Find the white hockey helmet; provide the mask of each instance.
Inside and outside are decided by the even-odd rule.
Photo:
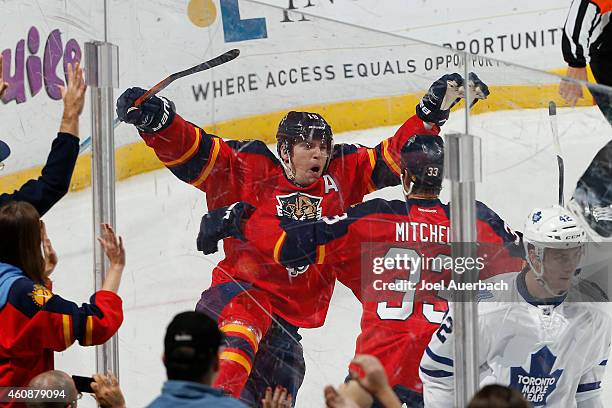
[[[550,293],[555,296],[560,295],[552,292],[544,278],[543,262],[544,260],[544,251],[546,248],[559,249],[568,249],[572,248],[583,247],[587,240],[585,230],[578,224],[569,211],[562,207],[556,205],[546,208],[533,210],[529,215],[526,221],[523,233],[523,242],[528,263],[535,275],[537,281]],[[536,255],[540,263],[540,267],[536,268],[531,261],[529,254],[530,246],[533,246]]]
[[[534,245],[535,247],[564,249],[582,246],[586,241],[586,234],[584,230],[576,221],[569,211],[557,205],[547,208],[533,210],[526,221],[523,236],[524,243]]]

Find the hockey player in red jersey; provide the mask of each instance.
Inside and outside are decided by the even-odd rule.
[[[436,135],[449,115],[450,109],[460,96],[463,80],[459,74],[446,75],[435,82],[416,109],[417,114],[408,119],[393,136],[373,148],[354,145],[334,145],[331,127],[318,113],[289,112],[280,123],[277,135],[278,160],[262,141],[225,141],[186,121],[175,113],[173,104],[166,99],[155,96],[147,100],[137,109],[131,108],[134,101],[145,92],[140,88],[130,88],[117,101],[117,113],[120,120],[135,124],[146,144],[154,149],[157,156],[174,175],[206,193],[208,209],[212,210],[239,201],[248,201],[270,216],[298,220],[315,220],[324,215],[343,213],[350,205],[360,202],[365,194],[380,188],[398,184],[400,180],[399,150],[413,134]],[[332,268],[317,265],[286,269],[250,243],[235,239],[227,239],[224,246],[226,256],[213,271],[212,286],[203,293],[196,309],[213,315],[226,336],[226,347],[220,358],[219,377],[215,384],[252,405],[261,400],[268,385],[283,385],[295,397],[305,371],[298,328],[313,328],[323,325],[335,280]],[[209,250],[203,241],[197,246],[207,254]]]
[[[281,221],[281,225],[286,232],[280,245],[275,248],[274,258],[283,265],[296,268],[319,263],[329,263],[337,266],[338,279],[352,290],[363,305],[361,325],[362,331],[357,340],[356,354],[368,354],[377,357],[385,367],[390,382],[400,399],[411,407],[422,406],[422,387],[418,372],[419,362],[433,333],[439,325],[447,309],[447,300],[440,297],[437,290],[419,289],[422,282],[430,283],[449,282],[451,270],[444,266],[450,259],[450,233],[449,206],[438,199],[443,175],[443,142],[441,136],[417,135],[410,138],[400,152],[406,201],[374,199],[350,208],[344,215],[323,218],[315,222]],[[482,277],[520,268],[522,264],[522,252],[517,235],[508,228],[498,215],[482,203],[477,202],[477,229],[479,242],[488,244],[480,246],[479,255],[487,259],[481,273]],[[234,235],[251,241],[263,251],[269,250],[265,242],[272,225],[267,214],[256,210],[243,227],[240,222],[246,219],[241,209],[250,206],[245,203],[237,203],[225,211],[221,209],[203,218],[203,233],[224,218],[226,228]],[[380,290],[382,283],[405,281],[407,275],[417,290]],[[410,270],[402,269],[395,264],[390,273],[379,269],[398,258],[412,261]],[[275,228],[280,226],[276,219]]]

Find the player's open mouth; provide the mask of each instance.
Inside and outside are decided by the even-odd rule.
[[[315,166],[310,169],[310,171],[313,173],[318,174],[320,170],[320,167],[319,166]]]

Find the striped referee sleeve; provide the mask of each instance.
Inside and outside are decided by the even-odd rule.
[[[586,56],[590,45],[593,41],[592,35],[601,21],[601,15],[597,5],[588,0],[573,0],[565,23],[562,41],[562,50],[564,58],[569,66],[578,68],[586,66]]]

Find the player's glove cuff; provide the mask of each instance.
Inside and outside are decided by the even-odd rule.
[[[211,211],[203,216],[201,220],[199,233],[196,241],[198,250],[206,254],[211,254],[217,252],[218,248],[218,241],[228,237],[232,237],[245,240],[243,232],[243,223],[251,216],[256,208],[245,202],[238,202],[228,206],[222,207]]]
[[[159,101],[155,101],[158,107],[156,112],[143,112],[143,118],[142,123],[136,126],[139,131],[147,133],[155,133],[167,128],[174,118],[175,114],[175,106],[173,102],[164,97],[153,96]]]
[[[471,99],[470,108],[480,100],[485,99],[489,96],[490,92],[488,87],[474,72],[470,72],[468,77],[469,95]]]
[[[444,75],[434,82],[416,107],[416,113],[419,118],[425,122],[434,123],[441,127],[448,119],[450,114],[450,109],[460,100],[463,95],[463,78],[457,73]]]
[[[148,98],[140,104],[138,108],[133,107],[136,100],[146,93],[145,89],[134,87],[126,90],[117,100],[116,109],[117,115],[120,121],[135,125],[140,131],[148,133],[154,133],[164,129],[171,123],[175,115],[175,107],[173,103],[166,98],[155,96]]]
[[[280,260],[283,265],[287,267],[298,268],[303,267],[316,262],[316,250],[317,246],[316,233],[316,222],[303,220],[299,221],[283,217],[280,224],[282,229],[287,233],[280,254]]]

